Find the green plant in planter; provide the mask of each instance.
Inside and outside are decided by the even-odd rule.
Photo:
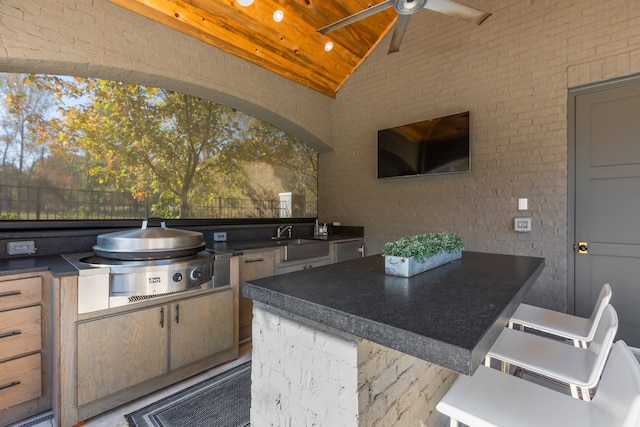
[[[384,247],[383,256],[413,257],[420,262],[424,262],[429,258],[444,252],[454,253],[462,251],[464,247],[462,240],[457,234],[442,232],[440,233],[429,233],[421,234],[406,238],[401,238],[394,242],[387,242]]]

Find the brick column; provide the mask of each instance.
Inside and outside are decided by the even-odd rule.
[[[457,377],[456,373],[400,352],[259,303],[254,302],[253,332],[251,427],[273,426],[393,427],[412,426],[445,426],[449,422],[435,410],[435,406]]]

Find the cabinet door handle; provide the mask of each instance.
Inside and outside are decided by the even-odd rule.
[[[0,297],[7,297],[20,295],[23,293],[20,291],[7,291],[9,292],[4,292],[0,293]]]
[[[0,334],[0,339],[9,337],[13,336],[20,335],[22,332],[18,330],[14,331],[11,331]]]
[[[14,381],[12,382],[4,385],[0,385],[0,390],[6,389],[12,387],[19,385],[22,382],[18,381]]]
[[[160,322],[161,328],[164,328],[164,307],[161,307],[160,312],[161,316]]]
[[[250,259],[243,261],[246,263],[259,262],[264,261],[264,258],[257,258],[255,259]]]
[[[175,321],[176,319],[176,324],[179,324],[180,313],[179,304],[176,304],[176,314]]]

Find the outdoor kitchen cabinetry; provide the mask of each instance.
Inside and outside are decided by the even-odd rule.
[[[233,346],[233,292],[229,290],[116,315],[78,324],[78,349],[77,370],[78,374],[77,401],[80,406],[162,375],[172,370],[185,366]]]
[[[237,358],[237,288],[230,286],[182,294],[91,313],[77,314],[70,310],[61,309],[60,330],[61,335],[59,384],[61,400],[56,416],[61,425],[75,425],[79,422],[223,363]],[[60,289],[61,306],[77,297],[77,278],[62,278]]]
[[[235,285],[240,289],[244,281],[276,275],[275,263],[276,251],[280,252],[280,248],[274,249],[245,251],[243,255],[231,258],[231,283]],[[239,310],[239,339],[241,344],[251,340],[252,309],[253,305],[252,300],[244,297],[240,291]]]
[[[211,355],[232,347],[234,342],[234,328],[233,315],[234,303],[233,292],[229,290],[196,298],[175,302],[170,305],[171,338],[170,357],[170,369],[175,369],[197,361]]]
[[[79,406],[83,405],[168,372],[167,357],[169,336],[166,322],[167,306],[163,305],[81,323],[77,324],[77,401]],[[165,317],[165,325],[161,326],[162,317]]]
[[[30,277],[24,275],[6,276],[0,279],[0,426],[4,426],[51,408],[50,391],[50,363],[49,320],[48,291],[43,292],[43,278],[50,277],[46,274],[35,276],[31,273]]]

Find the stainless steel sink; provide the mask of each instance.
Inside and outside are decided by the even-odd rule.
[[[284,259],[285,261],[319,257],[329,255],[329,242],[325,241],[310,239],[296,238],[294,239],[288,239],[279,244],[287,245],[284,248]]]

